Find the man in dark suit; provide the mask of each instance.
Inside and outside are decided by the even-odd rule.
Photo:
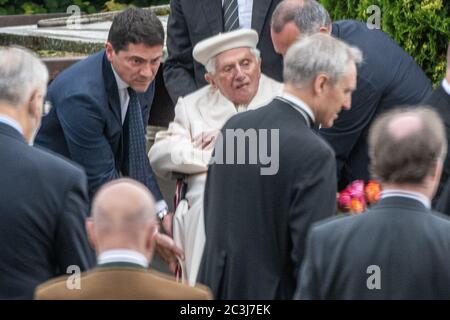
[[[1,48],[0,54],[0,161],[2,168],[0,172],[0,299],[31,299],[35,288],[39,284],[55,276],[72,272],[68,267],[73,266],[74,270],[85,270],[93,265],[93,255],[88,243],[84,228],[84,220],[88,213],[87,181],[86,176],[82,169],[54,155],[30,146],[40,123],[48,75],[45,65],[30,52],[16,48]]]
[[[87,221],[86,226],[90,240],[96,249],[98,266],[92,270],[82,274],[78,280],[72,283],[67,277],[62,277],[48,281],[36,288],[35,299],[75,299],[88,300],[106,299],[110,300],[137,299],[163,299],[167,300],[178,299],[188,300],[201,299],[212,299],[211,293],[208,288],[198,285],[194,288],[178,283],[166,276],[148,269],[152,257],[155,244],[155,239],[158,235],[158,223],[156,219],[153,197],[145,186],[133,180],[125,178],[110,182],[102,187],[94,198],[91,218]],[[72,286],[67,286],[68,279]]]
[[[334,215],[336,208],[336,185],[334,153],[327,143],[320,138],[312,128],[315,124],[330,127],[342,108],[350,108],[352,91],[356,88],[356,64],[362,59],[359,50],[327,35],[317,34],[292,46],[286,55],[284,72],[285,86],[283,94],[264,107],[232,117],[221,130],[222,136],[216,143],[213,159],[208,171],[204,205],[206,244],[197,282],[203,283],[210,287],[216,299],[291,299],[294,295],[297,274],[302,260],[306,233],[312,222]],[[259,160],[256,150],[259,146]]]
[[[123,11],[114,18],[105,47],[106,50],[93,55],[65,70],[50,85],[47,97],[54,107],[48,116],[44,117],[42,125],[36,140],[37,144],[54,151],[82,165],[86,171],[88,178],[90,199],[102,184],[122,176],[129,176],[145,184],[156,198],[158,216],[163,219],[167,212],[167,206],[163,198],[146,155],[145,144],[145,130],[155,90],[154,79],[160,64],[164,40],[163,26],[155,14],[148,10],[134,8]],[[141,110],[140,114],[132,113],[135,106]]]
[[[271,31],[276,52],[283,54],[293,41],[301,36],[317,32],[331,33],[335,37],[359,48],[363,53],[363,63],[359,65],[358,70],[357,89],[352,96],[352,109],[341,114],[333,127],[320,130],[320,134],[330,143],[336,154],[339,190],[343,188],[353,181],[358,179],[369,180],[370,176],[368,170],[369,160],[367,146],[367,136],[370,125],[377,115],[399,105],[413,105],[420,102],[431,93],[431,85],[427,77],[411,56],[400,47],[386,34],[378,29],[370,30],[364,23],[352,20],[339,21],[332,23],[328,13],[324,7],[315,0],[285,0],[276,9],[273,14]]]
[[[450,45],[449,43],[447,54],[447,68],[446,75],[441,84],[432,94],[428,99],[424,100],[424,104],[432,106],[439,114],[443,120],[446,130],[447,136],[447,140],[450,141],[450,64]],[[436,193],[433,199],[433,206],[439,211],[450,215],[450,186],[446,188],[448,190],[444,193],[442,193],[450,175],[450,155],[448,152],[445,161],[442,176]]]
[[[171,11],[168,22],[167,31],[168,36],[167,40],[168,58],[164,64],[164,78],[166,87],[174,104],[181,97],[193,92],[207,84],[204,76],[206,72],[204,66],[193,60],[192,51],[195,45],[200,41],[225,31],[230,31],[229,27],[225,22],[228,6],[234,11],[237,5],[237,22],[230,28],[251,28],[257,31],[259,38],[259,42],[257,46],[261,53],[261,69],[264,74],[276,80],[281,81],[282,65],[282,58],[274,50],[270,35],[270,20],[273,10],[281,0],[173,0],[170,3]]]
[[[370,209],[360,215],[335,218],[330,221],[322,222],[313,227],[308,237],[306,254],[299,279],[299,283],[295,298],[308,299],[450,299],[450,254],[450,222],[446,217],[430,210],[430,202],[438,184],[447,147],[444,127],[438,115],[430,109],[420,107],[416,109],[407,108],[391,111],[383,115],[375,121],[369,135],[369,151],[371,159],[371,171],[381,183],[383,189],[380,201]]]

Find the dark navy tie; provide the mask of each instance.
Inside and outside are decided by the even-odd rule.
[[[147,186],[149,186],[148,176],[146,173],[146,166],[149,166],[149,162],[146,153],[146,147],[145,128],[143,122],[141,106],[136,92],[132,89],[128,88],[129,97],[130,97],[128,108],[128,162],[129,166],[128,171],[128,175],[132,178],[142,183]]]
[[[239,24],[238,5],[237,0],[224,0],[223,3],[223,12],[224,26],[224,30],[225,32],[234,30],[238,28],[239,28]]]

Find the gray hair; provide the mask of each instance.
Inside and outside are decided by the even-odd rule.
[[[286,24],[293,21],[299,29],[302,36],[312,34],[318,31],[322,26],[328,28],[331,24],[331,19],[328,12],[321,4],[314,0],[286,0],[279,3],[272,16],[272,30],[277,33],[281,32]]]
[[[283,73],[284,81],[298,88],[302,88],[309,85],[319,73],[324,73],[328,75],[332,83],[336,83],[348,70],[348,63],[353,61],[356,65],[362,61],[362,54],[360,50],[328,35],[322,33],[318,33],[311,36],[303,38],[292,45],[288,50],[284,59],[284,69]]]
[[[48,81],[48,70],[42,61],[33,53],[25,48],[14,47],[0,48],[0,100],[14,106],[20,105],[30,98],[34,90],[38,89],[44,92]]]
[[[423,182],[425,178],[431,174],[437,162],[440,161],[444,162],[447,149],[447,142],[444,124],[438,113],[430,107],[424,106],[418,106],[414,108],[410,107],[404,107],[392,110],[382,114],[376,119],[370,129],[368,139],[370,162],[370,170],[372,175],[381,182],[388,183],[400,183],[419,184]],[[402,128],[397,127],[393,128],[391,123],[395,120],[409,115],[416,117],[420,124],[418,127]],[[403,129],[403,134],[397,134]]]
[[[216,72],[215,64],[217,55],[208,60],[208,61],[205,66],[206,71],[211,75],[214,75]],[[256,48],[249,48],[251,52],[255,57],[258,63],[260,60],[260,51]]]

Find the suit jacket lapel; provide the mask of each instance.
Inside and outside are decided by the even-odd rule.
[[[252,19],[252,29],[256,30],[259,34],[261,34],[268,11],[272,0],[254,0],[253,2]],[[269,20],[270,22],[270,18],[269,16]]]
[[[210,36],[215,35],[223,31],[223,27],[222,4],[222,0],[200,0],[201,2],[207,23],[210,29]]]
[[[107,93],[109,104],[109,106],[114,116],[120,125],[122,127],[120,102],[117,85],[114,75],[110,62],[107,59],[104,53],[103,62],[103,75],[105,86]]]

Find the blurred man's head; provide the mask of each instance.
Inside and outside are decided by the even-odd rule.
[[[271,28],[271,35],[275,50],[279,54],[285,55],[289,47],[302,36],[307,36],[317,32],[331,33],[331,19],[326,9],[321,4],[314,0],[284,0],[278,4],[272,15]]]
[[[13,118],[22,126],[24,138],[31,144],[40,125],[44,106],[44,100],[48,79],[48,72],[46,66],[30,51],[23,48],[11,47],[0,49],[0,113]]]
[[[252,30],[242,29],[217,35],[200,42],[195,46],[193,54],[195,59],[204,65],[207,71],[205,78],[208,83],[214,88],[220,91],[223,96],[236,105],[244,104],[245,105],[249,104],[257,92],[261,73],[260,55],[256,47],[258,40],[258,36],[256,32]]]
[[[285,91],[299,97],[310,107],[315,117],[315,122],[323,127],[331,127],[342,109],[350,109],[352,92],[356,89],[357,64],[361,62],[362,56],[360,50],[330,36],[320,33],[302,39],[291,46],[284,59],[284,71]]]
[[[405,187],[414,187],[427,189],[426,195],[431,198],[439,182],[442,166],[447,150],[447,143],[444,125],[438,114],[431,109],[423,107],[398,109],[383,114],[376,119],[370,130],[369,139],[370,170],[373,176],[386,186]]]
[[[137,92],[145,92],[151,83],[155,78],[160,65],[163,53],[164,37],[164,30],[161,22],[157,16],[151,11],[138,8],[129,8],[115,16],[109,32],[108,39],[105,45],[107,58],[111,63],[115,71],[122,80]]]
[[[158,230],[158,224],[156,218],[153,197],[145,186],[138,182],[127,178],[122,178],[108,183],[101,187],[94,198],[92,206],[92,217],[88,219],[86,225],[89,238],[91,242],[94,246],[98,255],[105,251],[115,249],[129,249],[139,252],[151,261],[154,245],[154,237]]]

